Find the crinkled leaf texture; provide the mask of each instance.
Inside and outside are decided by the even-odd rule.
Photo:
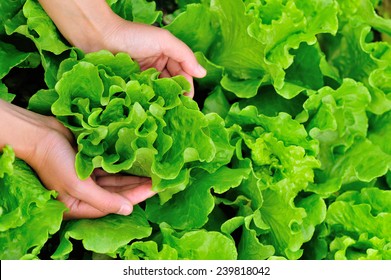
[[[164,243],[177,250],[179,259],[197,260],[233,260],[237,258],[237,253],[234,241],[220,232],[201,230],[194,230],[182,233],[177,233],[165,224],[161,224],[161,230],[164,241]]]
[[[7,145],[0,156],[0,165],[1,169],[0,174],[0,259],[37,259],[42,248],[52,235],[59,231],[62,221],[63,212],[67,209],[62,203],[53,199],[55,192],[46,190],[42,185],[34,173],[27,164],[20,160],[15,158],[13,150]]]
[[[154,1],[140,0],[125,0],[121,1],[115,0],[106,0],[106,1],[114,12],[123,18],[133,22],[138,22],[148,24],[160,23],[162,18],[162,11],[156,11],[156,4]]]
[[[324,58],[317,44],[317,35],[326,33],[335,35],[338,29],[338,7],[335,1],[331,0],[325,1],[318,0],[304,1],[242,1],[238,0],[226,1],[214,0],[209,3],[193,4],[187,5],[185,11],[177,16],[174,21],[165,27],[199,53],[200,62],[208,71],[208,76],[199,81],[202,86],[220,85],[226,90],[241,98],[250,98],[256,96],[260,87],[266,84],[273,85],[279,94],[287,98],[293,98],[302,91],[308,89],[316,90],[323,86],[323,74],[328,74],[329,67],[321,67]]]
[[[313,195],[305,197],[298,196],[300,192],[306,191],[308,186],[314,179],[314,169],[319,168],[320,164],[316,158],[318,151],[317,142],[310,138],[303,125],[294,120],[287,114],[281,113],[277,116],[269,117],[265,115],[259,114],[255,106],[247,106],[241,109],[237,103],[231,107],[226,118],[226,123],[232,125],[233,139],[237,140],[237,166],[243,166],[251,159],[251,175],[239,186],[233,190],[244,197],[240,200],[222,203],[239,207],[238,217],[243,216],[242,220],[235,220],[236,225],[226,233],[231,233],[235,228],[242,227],[243,233],[240,240],[239,252],[239,259],[265,259],[274,256],[279,256],[290,259],[299,259],[303,252],[301,248],[303,244],[311,239],[317,225],[325,220],[326,206],[321,196]],[[228,227],[230,223],[226,222],[223,227]]]
[[[364,188],[360,191],[349,191],[338,197],[336,201],[330,205],[327,215],[326,222],[331,230],[330,236],[334,238],[330,244],[330,249],[329,258],[342,259],[382,259],[389,260],[391,256],[391,234],[390,230],[391,216],[391,209],[390,205],[391,194],[391,190],[383,190],[376,188]]]
[[[130,217],[112,215],[94,220],[64,221],[59,232],[64,205],[54,200],[55,193],[46,191],[24,163],[14,158],[11,149],[5,148],[0,160],[1,223],[0,240],[2,258],[39,258],[43,249],[52,249],[43,256],[59,259],[74,258],[79,252],[83,258],[164,259],[391,259],[390,221],[391,153],[390,147],[391,71],[390,18],[381,6],[387,1],[367,0],[210,0],[153,1],[141,0],[106,0],[113,10],[125,19],[164,27],[187,44],[208,72],[205,78],[195,79],[196,101],[206,100],[198,105],[182,94],[190,88],[183,77],[160,79],[157,71],[153,69],[141,72],[138,65],[125,54],[113,55],[104,51],[86,55],[68,45],[36,0],[4,1],[0,6],[0,98],[15,102],[28,99],[11,85],[25,84],[21,76],[12,74],[24,68],[37,75],[37,85],[47,83],[29,101],[29,109],[47,115],[55,114],[75,135],[78,148],[76,167],[82,177],[88,177],[94,168],[102,168],[112,173],[123,172],[151,177],[159,195],[141,204]]]
[[[139,207],[135,207],[131,216],[110,215],[99,219],[84,219],[72,221],[67,223],[65,228],[61,232],[62,237],[57,249],[52,256],[53,259],[66,259],[73,248],[72,239],[77,240],[81,240],[85,249],[89,251],[114,257],[116,257],[117,251],[133,240],[145,238],[151,235],[152,229],[148,222],[144,213]]]
[[[216,171],[221,166],[229,163],[232,156],[234,147],[230,145],[228,136],[222,119],[216,114],[203,115],[196,102],[182,94],[190,89],[185,77],[159,78],[159,73],[153,69],[140,72],[138,66],[128,55],[120,53],[115,56],[105,50],[97,53],[88,54],[79,60],[75,58],[66,59],[60,66],[59,71],[60,78],[54,89],[58,97],[52,104],[51,110],[56,117],[75,134],[78,147],[76,158],[76,171],[81,178],[87,178],[95,168],[101,168],[110,173],[124,172],[135,175],[151,177],[154,189],[158,191],[168,190],[160,195],[165,201],[189,183],[189,171],[196,167],[211,172]],[[29,106],[41,108],[33,104],[46,98],[51,100],[57,96],[50,91],[40,92]]]

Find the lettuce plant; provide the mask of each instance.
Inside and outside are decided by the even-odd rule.
[[[40,92],[31,99],[30,108],[43,111],[50,110],[67,127],[75,134],[78,147],[76,158],[76,170],[80,178],[84,179],[90,176],[95,168],[101,168],[110,173],[122,172],[152,178],[153,188],[157,191],[164,191],[171,194],[183,189],[188,184],[191,170],[197,168],[213,172],[230,161],[234,147],[230,145],[227,132],[222,119],[216,114],[205,115],[200,112],[197,103],[182,94],[190,90],[189,85],[184,77],[160,78],[155,68],[140,72],[138,65],[130,59],[128,55],[120,53],[115,56],[106,51],[86,55],[83,59],[69,58],[59,65],[59,79],[54,89]],[[48,98],[54,101],[50,108],[43,107],[41,101]]]

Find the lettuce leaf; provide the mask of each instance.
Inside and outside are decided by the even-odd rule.
[[[179,15],[172,23],[165,27],[176,36],[193,47],[194,51],[202,52],[204,56],[202,63],[206,69],[212,68],[216,66],[222,68],[221,77],[213,81],[214,85],[220,84],[226,89],[241,97],[250,97],[255,96],[260,85],[263,80],[265,65],[262,52],[261,44],[247,33],[247,28],[253,21],[252,17],[245,14],[245,6],[243,2],[239,0],[231,1],[224,1],[216,0],[210,2],[210,5],[204,4],[194,4],[188,5],[186,11]],[[192,25],[190,29],[188,18],[192,18],[197,19],[197,26]],[[194,36],[187,31],[194,30]],[[212,79],[206,77],[206,81],[212,81]],[[199,83],[203,84],[202,79]],[[217,28],[218,32],[214,29]]]
[[[215,200],[211,188],[216,193],[225,193],[231,188],[237,187],[243,179],[247,178],[250,168],[243,168],[231,169],[224,166],[210,174],[203,170],[194,170],[191,174],[190,184],[185,190],[173,196],[169,201],[162,205],[157,198],[152,198],[147,201],[146,212],[150,221],[158,224],[165,222],[175,229],[185,229],[200,228],[206,224],[208,220],[208,216],[212,211],[215,206]],[[183,215],[183,213],[197,213],[197,215]]]
[[[2,42],[0,39],[0,61],[2,62],[0,65],[0,98],[9,102],[10,102],[14,99],[15,95],[14,93],[10,93],[4,78],[10,73],[12,69],[16,67],[21,68],[35,68],[39,65],[40,61],[38,54],[34,52],[27,52],[19,51],[13,44]],[[1,81],[4,80],[4,83]]]
[[[46,83],[50,88],[57,82],[56,77],[59,63],[68,56],[68,52],[71,48],[68,43],[64,39],[50,18],[45,12],[37,0],[25,0],[22,8],[14,15],[6,20],[4,25],[6,34],[12,37],[20,36],[29,41],[23,44],[31,48],[30,44],[33,43],[40,56],[40,60],[41,64],[45,70],[44,74]]]
[[[372,30],[377,30],[386,34],[390,34],[391,30],[390,25],[391,20],[379,16],[374,9],[372,2],[368,0],[346,1],[342,0],[338,1],[341,11],[338,16],[339,23],[339,28],[337,36],[333,36],[326,35],[321,38],[322,44],[322,48],[326,55],[329,64],[337,70],[342,78],[351,78],[361,82],[369,89],[372,98],[371,103],[368,108],[370,112],[377,114],[381,114],[391,109],[390,97],[388,96],[387,83],[386,81],[390,79],[389,62],[391,55],[391,49],[389,44],[383,41],[374,40],[376,33]]]
[[[374,144],[380,147],[384,153],[391,155],[391,148],[388,144],[391,139],[391,135],[389,132],[391,128],[391,110],[386,113],[379,115],[372,116],[369,121],[368,135],[368,139]]]
[[[321,194],[328,195],[340,189],[342,185],[348,184],[359,181],[369,182],[378,177],[385,175],[390,167],[388,155],[366,138],[368,132],[369,122],[366,110],[370,103],[371,97],[367,88],[361,84],[349,79],[345,79],[340,87],[335,90],[325,87],[318,92],[310,96],[304,104],[305,110],[300,117],[307,121],[307,128],[311,136],[319,141],[320,147],[320,151],[319,158],[321,162],[321,170],[317,171],[316,181],[317,185],[313,185],[310,189]]]
[[[61,240],[55,252],[51,257],[54,259],[66,259],[73,248],[72,240],[81,240],[85,249],[97,253],[115,257],[120,248],[121,248],[133,240],[145,238],[151,235],[152,229],[148,222],[144,213],[140,208],[136,206],[131,216],[110,215],[99,219],[82,219],[69,222],[61,231]],[[105,234],[101,235],[103,231]]]
[[[145,242],[139,241],[134,242],[126,247],[124,251],[120,253],[122,259],[129,260],[141,260],[139,259],[146,260],[178,260],[178,251],[166,244],[163,244],[160,251],[156,242],[150,240]]]
[[[161,227],[164,243],[177,250],[179,259],[198,260],[233,260],[237,258],[237,253],[235,245],[233,241],[222,233],[218,232],[202,230],[195,230],[182,233],[178,233],[165,224],[161,224],[160,227]]]
[[[4,25],[6,21],[10,18],[11,18],[16,14],[17,14],[20,9],[21,9],[23,5],[26,0],[16,0],[18,1],[13,1],[6,4],[8,5],[1,5],[0,8],[0,35],[6,34],[5,33],[5,29]]]
[[[390,206],[390,202],[391,194],[389,190],[383,190],[376,188],[364,188],[359,191],[348,191],[338,197],[336,201],[330,205],[327,215],[326,222],[331,229],[330,237],[336,238],[330,243],[330,258],[341,259],[389,259],[390,255],[390,241],[391,235],[389,226],[391,217]]]
[[[348,236],[336,237],[330,244],[330,251],[329,258],[337,260],[391,260],[391,248],[390,250],[391,243],[377,237],[368,238],[368,234],[364,233],[357,238]]]
[[[59,231],[62,221],[62,214],[66,209],[63,204],[53,199],[56,195],[54,191],[49,191],[45,189],[29,166],[21,160],[16,159],[12,149],[7,145],[0,156],[0,239],[0,259],[36,259],[44,246],[53,234]]]
[[[127,0],[123,1],[113,0],[107,0],[106,2],[110,5],[111,9],[117,14],[123,18],[133,22],[136,22],[148,24],[160,23],[162,18],[162,12],[156,10],[156,4],[154,1],[138,0]]]
[[[36,0],[26,0],[21,11],[12,18],[6,21],[5,27],[8,35],[17,33],[25,36],[33,41],[39,51],[47,51],[58,55],[69,49],[69,45],[63,41],[63,39],[53,22]]]
[[[251,247],[258,248],[260,252],[246,251],[242,246],[239,252],[240,258],[267,258],[272,256],[279,256],[291,259],[299,259],[302,254],[301,246],[312,238],[316,225],[320,224],[325,218],[326,206],[322,198],[318,196],[311,196],[299,199],[298,193],[306,191],[308,184],[314,181],[314,170],[320,166],[318,161],[315,157],[318,150],[316,141],[310,139],[303,126],[286,114],[281,113],[277,116],[271,117],[260,114],[254,106],[247,106],[241,110],[236,102],[231,108],[226,118],[227,124],[232,124],[233,138],[237,143],[237,158],[239,167],[250,158],[252,169],[251,176],[233,191],[248,198],[251,206],[239,204],[238,216],[245,216],[242,222],[243,232],[241,239],[242,244],[250,243]]]
[[[37,53],[25,52],[19,51],[14,45],[10,44],[0,41],[0,59],[2,62],[0,65],[0,79],[4,78],[10,71],[13,68],[17,66],[22,67],[29,66],[32,68],[37,67],[39,59],[37,59]]]
[[[290,99],[295,96],[306,88],[316,89],[322,86],[322,76],[320,72],[319,65],[316,65],[317,59],[319,62],[319,56],[312,59],[313,53],[316,50],[311,48],[317,41],[316,35],[324,33],[336,34],[338,28],[337,13],[338,12],[336,2],[331,0],[327,1],[314,0],[308,1],[274,1],[266,2],[249,0],[245,1],[247,12],[253,16],[255,20],[249,27],[249,34],[260,42],[263,46],[264,57],[267,67],[267,73],[270,73],[273,84],[278,93]],[[286,70],[289,66],[292,70],[304,64],[302,61],[303,55],[299,54],[302,48],[305,48],[305,57],[310,59],[312,67],[311,74],[316,79],[311,79],[308,72],[303,72],[289,71],[295,73],[306,73],[305,79],[301,79],[290,77]],[[311,84],[302,84],[306,80]],[[309,63],[305,63],[305,67],[309,67]]]

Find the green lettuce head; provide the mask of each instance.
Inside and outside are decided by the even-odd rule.
[[[64,61],[59,67],[59,79],[54,90],[42,91],[34,97],[30,103],[30,107],[39,107],[38,101],[47,100],[55,100],[51,106],[52,113],[68,128],[74,133],[78,147],[76,158],[76,170],[80,178],[88,178],[95,168],[101,168],[110,173],[124,172],[135,175],[151,177],[156,190],[172,187],[183,189],[189,180],[190,169],[195,167],[207,169],[210,173],[229,161],[231,156],[228,135],[224,130],[224,121],[216,114],[204,115],[199,109],[197,103],[183,94],[191,89],[185,77],[160,78],[158,70],[152,69],[141,72],[137,64],[125,53],[114,55],[106,51],[101,52],[88,54],[79,60],[74,57]],[[211,137],[219,130],[222,137]],[[37,108],[43,112],[48,109]]]

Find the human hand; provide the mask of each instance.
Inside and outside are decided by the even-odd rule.
[[[178,75],[184,76],[189,82],[191,86],[191,91],[187,93],[190,97],[194,97],[194,90],[193,77],[201,78],[206,75],[206,70],[199,64],[190,48],[184,43],[173,35],[167,30],[153,26],[127,21],[119,17],[115,17],[111,26],[112,30],[105,38],[104,44],[103,48],[107,49],[115,53],[120,52],[128,52],[132,58],[138,62],[142,70],[154,67],[161,73],[161,77],[170,77]]]
[[[139,63],[142,70],[153,67],[160,71],[162,77],[168,77],[178,75],[182,75],[188,80],[191,85],[191,91],[187,94],[191,97],[195,96],[194,95],[193,77],[201,78],[206,75],[206,71],[197,61],[191,49],[183,42],[173,35],[167,30],[157,27],[144,24],[131,22],[123,19],[114,13],[107,4],[105,0],[70,0],[66,1],[58,0],[38,0],[52,19],[62,34],[72,45],[77,47],[88,53],[104,49],[108,50],[114,53],[122,52],[126,52],[135,60]]]
[[[75,159],[75,152],[72,146],[73,138],[72,133],[54,118],[37,114],[8,103],[0,99],[0,126],[3,132],[0,138],[0,147],[9,144],[13,147],[17,156],[25,161],[34,169],[45,186],[58,192],[58,200],[63,202],[70,210],[64,214],[64,218],[97,218],[112,213],[127,215],[131,213],[134,205],[154,195],[151,189],[151,182],[149,178],[117,175],[111,175],[101,170],[96,170],[93,176],[85,180],[79,179],[74,168]]]

